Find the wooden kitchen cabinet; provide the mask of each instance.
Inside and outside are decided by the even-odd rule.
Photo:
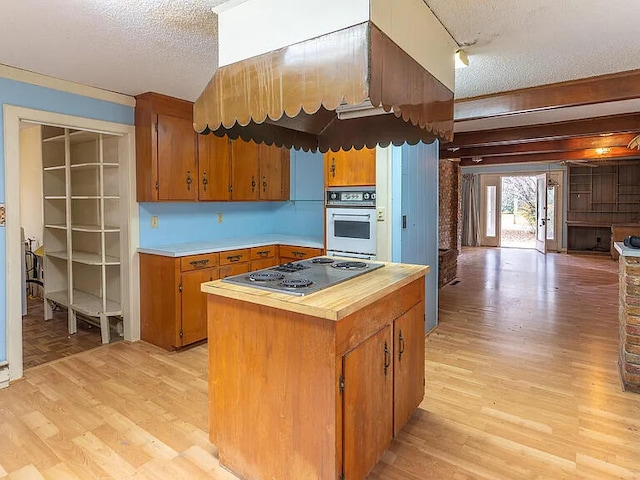
[[[136,97],[135,119],[136,131],[136,176],[137,202],[198,200],[198,183],[197,136],[193,128],[192,103],[190,102],[154,93],[146,93]]]
[[[343,425],[344,445],[343,472],[346,479],[364,479],[389,445],[393,434],[392,410],[393,404],[392,327],[388,325],[366,340],[343,357],[343,377],[354,381],[349,381],[349,387],[344,389]]]
[[[279,264],[276,245],[269,245],[265,246],[251,248],[251,270],[254,271],[274,266]]]
[[[394,430],[394,437],[406,423],[424,398],[425,372],[425,311],[424,302],[421,302],[395,320],[393,325],[394,341],[394,358],[393,363],[394,389],[393,418]]]
[[[273,200],[285,200],[289,198],[290,173],[289,171],[290,155],[288,150],[272,146],[243,141],[239,139],[231,142],[231,200],[242,201]]]
[[[141,339],[168,350],[180,348],[207,338],[206,315],[206,296],[200,291],[200,283],[218,279],[218,253],[214,253],[181,257],[170,257],[141,253],[140,258],[140,305]]]
[[[176,201],[230,201],[287,200],[289,196],[290,174],[290,154],[287,149],[239,140],[232,141],[227,137],[218,137],[212,134],[198,136],[193,128],[193,103],[155,93],[146,93],[136,97],[135,119],[136,131],[136,178],[138,202]]]
[[[200,135],[198,138],[198,152],[199,200],[204,201],[226,201],[231,200],[231,148],[229,139],[226,137],[218,137],[212,134],[207,135]]]
[[[330,151],[324,154],[325,170],[325,187],[340,186],[370,186],[376,184],[376,150],[364,148],[360,150],[352,149],[348,151],[341,150],[337,152]]]
[[[280,263],[286,263],[305,259],[314,257],[319,256],[323,254],[323,249],[317,248],[293,246],[291,245],[279,245],[279,251]]]

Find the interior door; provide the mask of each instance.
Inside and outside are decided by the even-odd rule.
[[[500,245],[501,215],[501,175],[481,175],[481,240],[482,246],[490,246],[497,247]]]
[[[536,176],[537,180],[537,211],[536,215],[537,221],[536,248],[541,253],[546,254],[547,224],[547,174],[545,173]]]

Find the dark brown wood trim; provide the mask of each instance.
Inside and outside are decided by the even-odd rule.
[[[461,166],[484,165],[506,164],[530,162],[558,162],[570,160],[586,160],[601,161],[609,159],[634,158],[640,160],[640,154],[637,150],[624,147],[612,147],[606,154],[600,155],[593,149],[588,149],[566,152],[558,152],[522,154],[489,157],[478,163],[473,162],[470,158],[464,158],[460,161]]]
[[[629,71],[552,84],[517,90],[497,94],[457,100],[454,105],[454,121],[459,121],[515,114],[534,111],[633,99],[640,97],[640,70]]]
[[[450,148],[464,148],[522,143],[547,140],[558,140],[578,136],[593,136],[614,133],[637,133],[640,129],[640,114],[629,114],[578,120],[574,121],[512,128],[460,133],[456,133],[453,142],[442,145],[442,150]]]
[[[479,156],[483,158],[497,156],[506,156],[518,154],[537,153],[548,153],[579,150],[598,148],[626,147],[631,140],[635,135],[635,133],[626,133],[622,134],[615,134],[603,136],[578,137],[567,139],[542,141],[503,145],[496,145],[480,147],[472,147],[470,148],[462,147],[452,152],[445,144],[440,151],[440,158],[444,159],[457,158],[461,158]]]

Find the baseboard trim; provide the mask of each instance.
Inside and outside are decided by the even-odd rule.
[[[10,380],[9,371],[9,366],[8,362],[4,361],[5,362],[0,362],[0,389],[5,388],[9,386],[9,378]]]

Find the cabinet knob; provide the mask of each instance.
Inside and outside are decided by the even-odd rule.
[[[333,178],[334,177],[335,179],[336,173],[336,166],[335,157],[332,157],[332,164],[330,168],[330,172]]]
[[[266,178],[266,176],[263,176],[262,179],[263,192],[266,192],[267,183]]]
[[[207,174],[205,170],[203,173],[203,181],[202,179],[203,186],[203,190],[206,191],[208,183]]]
[[[252,176],[251,187],[252,185],[252,192],[256,191],[255,190],[256,182],[255,183],[255,178],[256,177]]]
[[[187,173],[186,181],[187,187],[187,189],[189,192],[192,181],[190,170],[188,170]]]

